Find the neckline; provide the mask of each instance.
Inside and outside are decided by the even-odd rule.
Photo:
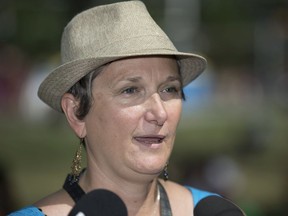
[[[70,196],[76,204],[81,198],[81,197],[85,195],[86,194],[85,192],[78,183],[81,175],[84,171],[84,170],[79,174],[80,175],[75,177],[74,175],[70,174],[68,174],[64,183],[63,188]],[[157,181],[157,186],[159,190],[160,196],[160,215],[163,216],[172,216],[172,213],[170,204],[168,196],[165,189],[158,179]]]

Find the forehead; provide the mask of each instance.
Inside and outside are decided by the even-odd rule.
[[[115,61],[107,65],[103,70],[101,74],[106,77],[112,79],[121,79],[131,75],[131,76],[135,75],[142,76],[149,75],[162,77],[169,76],[175,76],[180,78],[180,74],[177,62],[174,57],[158,56],[148,56],[146,57],[136,57],[123,59]]]

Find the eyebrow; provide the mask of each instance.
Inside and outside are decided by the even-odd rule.
[[[178,82],[183,83],[181,81],[181,77],[179,76],[168,76],[166,80],[167,81],[180,81]]]
[[[143,79],[141,76],[137,76],[133,77],[129,77],[121,80],[127,80],[133,82],[138,82]],[[181,77],[179,76],[168,76],[166,80],[163,82],[170,81],[180,81],[178,82],[182,83],[181,81]]]
[[[138,82],[143,79],[141,76],[137,76],[133,77],[129,77],[126,79],[123,80],[127,80],[133,82]]]

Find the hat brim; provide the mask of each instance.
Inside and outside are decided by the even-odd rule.
[[[137,53],[132,53],[125,55],[121,54],[121,55],[94,57],[82,59],[75,60],[64,64],[58,67],[48,75],[45,79],[41,84],[38,91],[38,95],[44,102],[57,111],[62,112],[61,103],[62,96],[77,82],[86,75],[93,70],[107,63],[124,58],[146,56],[160,55],[167,56],[174,56],[179,63],[183,86],[185,86],[188,84],[203,72],[206,66],[206,62],[205,58],[195,54],[179,52],[172,50],[166,50],[162,51],[156,50],[146,50],[145,52]]]

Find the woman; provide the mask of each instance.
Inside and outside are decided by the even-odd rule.
[[[63,188],[30,206],[10,215],[68,215],[72,208],[85,193],[101,188],[112,191],[123,200],[127,209],[128,215],[193,215],[194,207],[200,199],[212,194],[188,187],[184,187],[168,180],[162,180],[158,178],[164,169],[164,174],[168,179],[167,164],[173,147],[176,130],[181,115],[182,101],[184,97],[182,88],[193,80],[204,70],[206,63],[205,59],[194,54],[178,52],[164,32],[160,29],[150,16],[142,2],[138,1],[130,1],[96,7],[83,12],[74,17],[66,27],[62,37],[61,52],[63,64],[57,68],[44,80],[39,89],[38,95],[43,101],[56,110],[64,113],[73,131],[80,138],[80,146],[73,163],[72,172],[67,178]],[[82,145],[84,144],[87,155],[87,167],[83,170],[79,167]]]

